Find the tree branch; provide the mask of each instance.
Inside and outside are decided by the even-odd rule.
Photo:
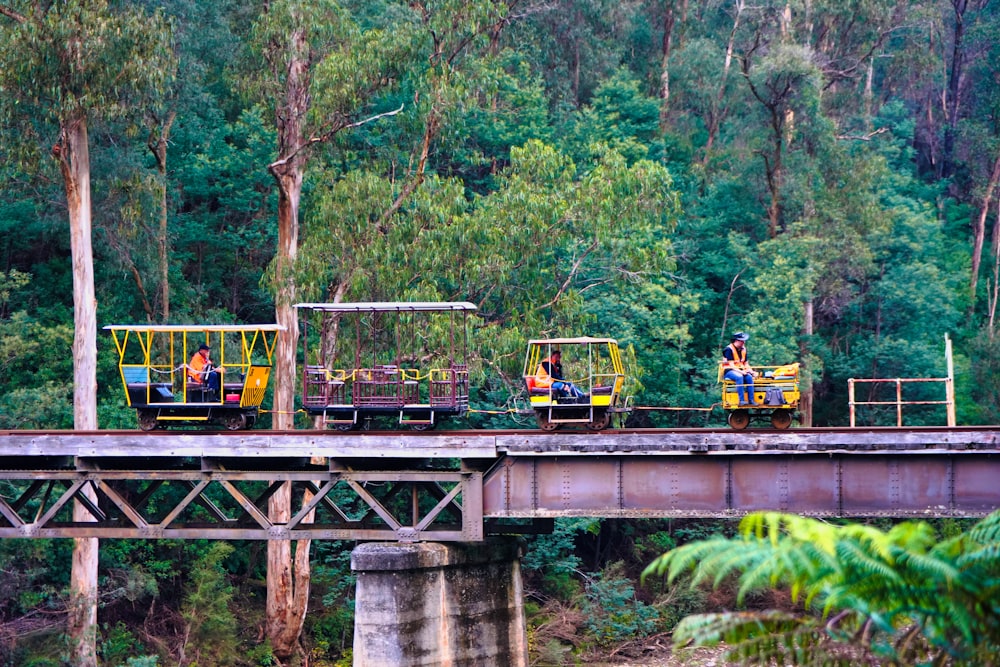
[[[276,161],[268,165],[269,172],[276,176],[276,171],[287,164],[302,152],[315,144],[327,142],[337,133],[344,130],[359,127],[368,123],[373,122],[385,117],[399,114],[405,106],[401,104],[399,108],[395,110],[375,115],[363,120],[342,124],[338,122],[330,129],[318,135],[314,135],[297,147],[287,155]]]
[[[0,15],[6,16],[14,20],[19,23],[23,23],[27,22],[27,17],[4,5],[0,5]]]
[[[577,258],[563,283],[560,286],[555,296],[547,303],[539,307],[542,309],[553,306],[565,292],[578,271],[581,264],[598,245],[598,241],[594,240],[588,248]]]
[[[888,127],[883,127],[862,135],[836,135],[835,138],[839,140],[848,140],[869,141],[874,137],[888,131]]]

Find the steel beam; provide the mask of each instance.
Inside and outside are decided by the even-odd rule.
[[[848,452],[796,453],[769,452],[750,455],[734,452],[700,455],[631,455],[505,456],[487,475],[484,485],[484,518],[550,518],[568,516],[635,518],[700,517],[734,517],[756,511],[773,510],[813,516],[840,517],[980,517],[1000,508],[1000,452],[925,452]]]

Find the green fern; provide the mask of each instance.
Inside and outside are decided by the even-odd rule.
[[[688,617],[675,629],[674,644],[710,645],[724,642],[729,647],[727,659],[748,664],[841,665],[856,664],[859,652],[897,664],[930,664],[977,665],[1000,651],[1000,511],[988,516],[964,533],[941,541],[927,522],[903,522],[886,531],[859,524],[839,526],[812,519],[768,511],[744,517],[737,538],[716,538],[681,546],[653,560],[642,576],[667,576],[671,582],[689,572],[692,586],[710,584],[715,587],[734,578],[738,581],[738,604],[755,591],[776,588],[789,590],[794,601],[804,604],[802,615],[783,612],[735,612]]]

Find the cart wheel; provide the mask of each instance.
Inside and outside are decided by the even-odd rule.
[[[790,410],[782,409],[775,409],[771,415],[771,422],[773,427],[777,429],[788,429],[792,421],[792,414]]]
[[[153,431],[158,427],[156,411],[154,410],[138,410],[137,415],[139,428],[143,431]]]
[[[550,421],[548,414],[548,411],[542,410],[538,410],[536,413],[536,418],[539,428],[544,431],[553,431],[559,428],[560,424]]]
[[[729,424],[733,429],[740,430],[746,429],[750,422],[750,414],[748,410],[735,410],[730,412],[727,419]]]
[[[611,419],[611,413],[605,412],[599,415],[595,415],[593,421],[587,423],[587,429],[593,431],[599,431],[603,430],[609,426]]]
[[[222,422],[226,429],[232,431],[237,431],[246,428],[246,417],[243,413],[237,412],[233,412],[223,417]]]
[[[409,428],[413,431],[422,432],[434,430],[436,424],[430,423],[425,423],[421,424],[411,424]]]
[[[333,424],[332,428],[336,431],[346,432],[351,431],[357,428],[357,424],[352,422],[353,423],[341,423]]]

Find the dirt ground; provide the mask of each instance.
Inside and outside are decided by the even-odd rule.
[[[685,649],[673,652],[669,634],[645,638],[644,640],[623,644],[605,656],[595,657],[580,664],[586,667],[738,667],[733,663],[727,663],[720,658],[724,652],[723,647]],[[536,667],[544,667],[539,663]]]
[[[727,663],[721,660],[722,649],[697,648],[684,651],[676,654],[665,651],[659,655],[643,657],[631,659],[627,658],[622,661],[600,662],[591,662],[583,663],[584,667],[734,667],[732,663]]]

